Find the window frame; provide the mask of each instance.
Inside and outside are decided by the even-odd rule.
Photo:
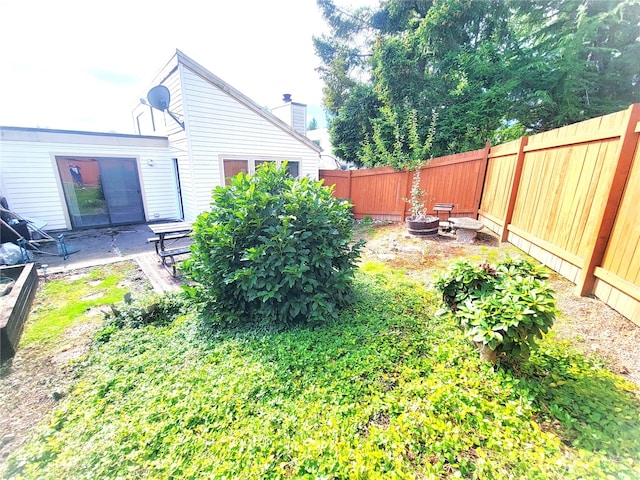
[[[296,178],[300,178],[302,169],[302,158],[300,157],[269,156],[253,155],[237,155],[220,155],[219,157],[221,185],[225,185],[225,177],[224,164],[225,160],[234,161],[242,160],[247,162],[249,176],[250,175],[254,174],[256,169],[256,164],[267,162],[275,162],[277,167],[280,168],[285,160],[291,164],[296,162],[298,166],[298,174]]]

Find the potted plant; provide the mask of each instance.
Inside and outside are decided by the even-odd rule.
[[[410,205],[411,215],[405,219],[410,234],[420,236],[434,235],[438,233],[439,223],[439,217],[432,215],[428,215],[426,205],[429,201],[424,198],[429,194],[420,187],[421,171],[419,168],[414,171],[412,185],[409,198],[402,199]]]

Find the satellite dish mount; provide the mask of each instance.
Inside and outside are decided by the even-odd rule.
[[[150,89],[147,95],[148,104],[157,109],[164,112],[166,111],[171,117],[175,121],[184,129],[184,122],[180,121],[175,114],[169,111],[170,98],[170,94],[169,90],[166,86],[162,85],[158,85]]]

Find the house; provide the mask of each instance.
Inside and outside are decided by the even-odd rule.
[[[172,155],[176,159],[184,216],[186,220],[194,219],[199,213],[210,208],[212,187],[225,184],[225,179],[241,172],[253,173],[258,165],[264,162],[274,162],[279,165],[286,160],[292,175],[318,178],[320,147],[215,75],[179,51],[174,55],[158,74],[150,86],[163,85],[169,89],[171,101],[168,109],[178,122],[168,113],[140,104],[134,108],[135,125],[140,135],[162,135],[167,137]],[[185,122],[183,129],[179,121]]]
[[[148,86],[164,85],[169,89],[171,101],[164,112],[141,103],[134,105],[132,134],[120,134],[0,126],[0,195],[7,199],[11,209],[22,216],[37,218],[46,222],[46,230],[63,230],[174,219],[194,220],[198,214],[210,208],[212,188],[225,184],[225,179],[241,171],[251,173],[262,162],[287,163],[293,176],[318,177],[320,147],[181,52],[177,51]]]

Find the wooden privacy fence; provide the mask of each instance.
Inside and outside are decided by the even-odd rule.
[[[334,185],[334,193],[336,197],[349,199],[354,206],[354,216],[359,219],[368,215],[374,218],[386,220],[403,221],[410,214],[409,205],[404,199],[409,198],[414,173],[407,171],[398,171],[388,166],[369,169],[344,171],[340,170],[320,170],[320,178],[324,180],[326,185]],[[425,197],[429,213],[433,213],[433,204],[438,203],[450,203],[455,204],[451,216],[476,216],[482,192],[482,186],[489,150],[488,146],[484,149],[433,159],[428,166],[421,170],[421,188],[428,193]]]
[[[576,292],[581,295],[593,294],[640,325],[640,165],[640,104],[635,104],[625,110],[491,148],[478,217],[486,226],[576,284]]]
[[[626,110],[489,148],[435,159],[422,171],[421,187],[430,193],[429,211],[435,203],[451,203],[455,205],[452,215],[477,217],[490,229],[576,284],[576,292],[581,295],[594,294],[640,326],[640,104],[633,104]],[[366,216],[401,221],[408,215],[408,204],[401,199],[410,197],[411,172],[397,172],[389,167],[354,171],[320,171],[327,185],[335,184],[334,195],[352,200],[356,219]]]

